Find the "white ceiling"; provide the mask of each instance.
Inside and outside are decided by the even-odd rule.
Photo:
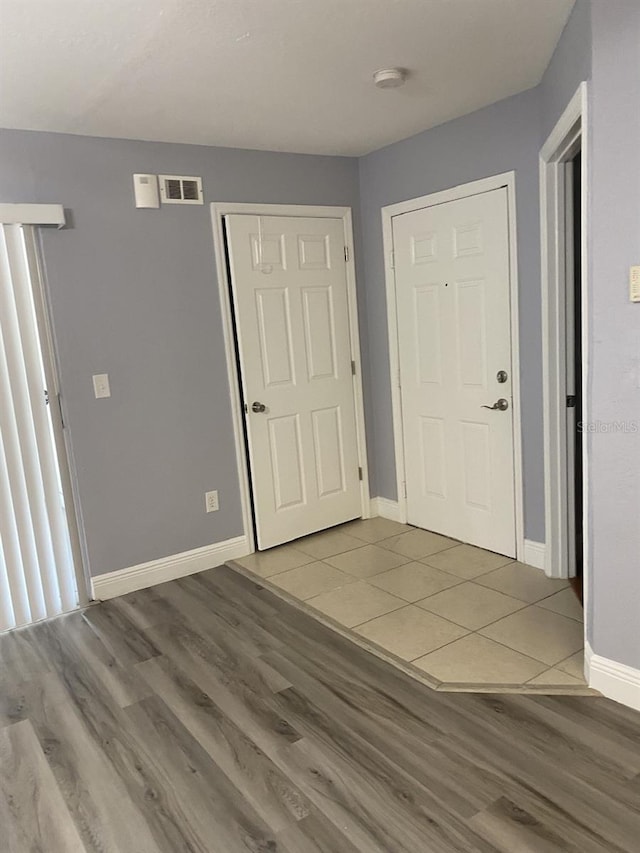
[[[541,78],[575,0],[0,0],[0,126],[104,136],[315,153],[359,155],[537,85]],[[409,69],[410,78],[401,90],[376,90],[370,78],[375,69],[396,65]]]

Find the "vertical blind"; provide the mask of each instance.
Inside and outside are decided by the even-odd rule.
[[[0,631],[30,623],[74,608],[79,603],[50,411],[47,405],[44,363],[34,298],[34,286],[39,287],[39,265],[33,228],[25,225],[0,225]]]

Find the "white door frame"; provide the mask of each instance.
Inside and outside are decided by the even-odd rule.
[[[34,305],[40,335],[41,349],[56,451],[63,495],[78,596],[78,606],[85,606],[92,599],[91,590],[91,579],[88,569],[89,562],[85,558],[86,548],[83,529],[79,523],[80,513],[80,504],[72,474],[72,451],[67,430],[63,419],[62,396],[57,365],[57,359],[41,255],[38,245],[33,246],[27,241],[37,269],[37,274],[33,290]],[[32,239],[37,243],[38,239],[35,234]]]
[[[580,332],[582,343],[582,387],[583,417],[587,411],[589,353],[588,348],[588,167],[588,83],[582,82],[540,152],[540,198],[541,220],[543,379],[545,510],[546,550],[545,571],[549,577],[565,578],[569,576],[568,553],[566,422],[566,350],[565,301],[566,297],[565,206],[565,186],[564,165],[579,146],[582,153],[581,178],[581,215],[582,219],[581,272],[582,323]],[[588,532],[589,517],[588,440],[583,443],[583,485],[584,535],[583,579],[586,605],[589,537]]]
[[[407,504],[405,487],[406,469],[404,448],[398,335],[392,223],[393,217],[425,208],[506,187],[508,208],[511,327],[513,419],[516,555],[517,560],[524,560],[525,546],[524,535],[520,379],[517,238],[515,172],[511,171],[435,193],[387,206],[382,208],[382,218],[391,383],[399,520],[403,522],[407,521]]]
[[[240,485],[244,532],[251,551],[255,551],[252,504],[244,429],[240,376],[236,356],[236,343],[233,325],[229,278],[226,260],[223,220],[224,215],[235,214],[266,216],[324,218],[339,219],[343,220],[350,337],[351,358],[355,364],[353,386],[359,459],[358,464],[362,470],[361,492],[362,518],[370,517],[369,473],[367,460],[359,328],[358,321],[353,232],[351,208],[345,207],[224,202],[213,202],[211,207],[217,278],[221,308],[228,377],[230,390],[233,426]]]

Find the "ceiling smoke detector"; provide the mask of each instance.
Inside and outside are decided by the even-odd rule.
[[[379,88],[396,88],[404,84],[407,75],[405,70],[401,68],[380,69],[373,74],[373,78],[375,85]]]

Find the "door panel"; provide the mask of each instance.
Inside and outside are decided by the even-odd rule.
[[[287,290],[283,288],[275,288],[271,290],[256,290],[256,304],[261,350],[261,357],[265,387],[269,388],[275,385],[291,384],[295,380],[293,368],[291,324]]]
[[[478,423],[464,422],[461,426],[463,456],[464,500],[467,507],[483,510],[488,512],[491,508],[491,471],[490,448],[490,427],[485,423]]]
[[[314,452],[318,485],[318,493],[321,498],[344,491],[345,486],[344,469],[344,457],[342,445],[342,431],[339,407],[332,407],[327,409],[312,412],[312,418],[314,442]]]
[[[267,422],[269,433],[269,448],[272,467],[273,484],[276,510],[281,510],[294,506],[299,506],[305,504],[304,484],[299,419],[298,415],[288,415],[283,417],[268,417]]]
[[[487,386],[486,366],[487,362],[487,340],[484,281],[468,281],[456,283],[455,320],[459,350],[460,385],[467,388],[478,388],[484,390]]]
[[[362,515],[349,324],[343,220],[232,215],[225,217],[243,392],[248,407],[246,421],[258,545],[261,550]],[[264,411],[252,411],[254,401],[264,405]]]
[[[333,311],[331,286],[318,287],[302,289],[307,367],[307,373],[310,381],[329,378],[336,378],[335,369],[335,342],[334,335],[335,327]]]
[[[434,383],[440,384],[442,380],[440,320],[441,320],[439,289],[437,284],[433,284],[423,287],[416,287],[414,292],[415,312],[415,328],[414,332],[417,345],[417,380],[419,384]]]
[[[447,472],[445,462],[445,448],[443,420],[434,418],[420,417],[421,462],[422,468],[422,495],[442,498],[446,498],[446,480]]]
[[[511,393],[512,384],[508,220],[506,188],[393,217],[398,330],[408,518],[410,523],[510,556],[515,556],[515,514]],[[505,411],[485,409],[504,397],[510,407]],[[497,372],[507,371],[507,383],[498,383]]]

